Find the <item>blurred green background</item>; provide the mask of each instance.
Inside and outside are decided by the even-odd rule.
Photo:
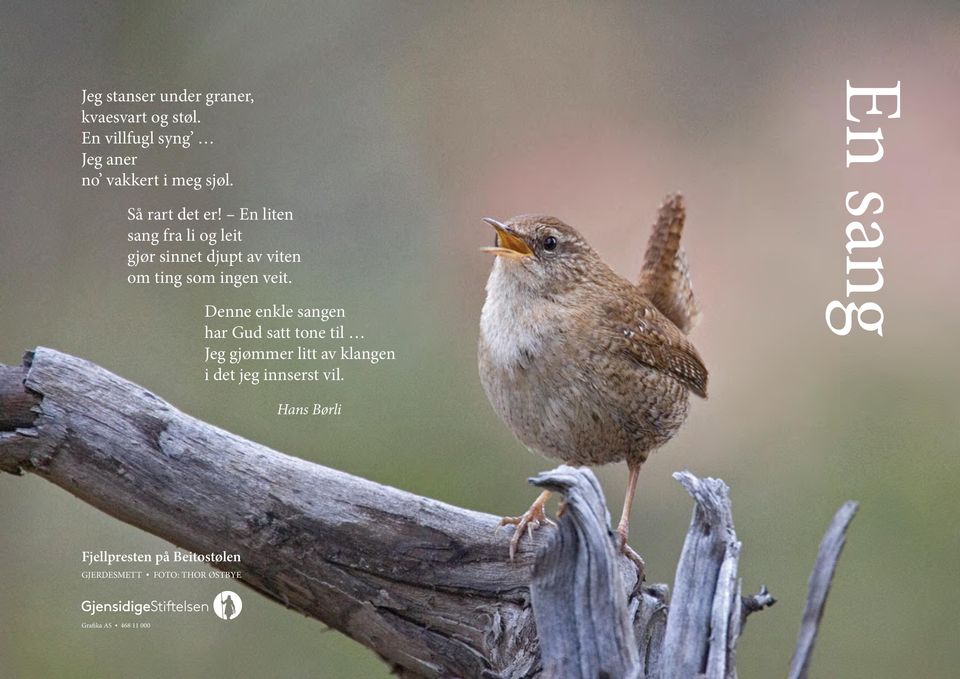
[[[829,601],[814,661],[814,677],[951,677],[960,665],[960,508],[958,331],[956,174],[960,17],[956,3],[587,3],[339,2],[278,4],[248,1],[203,3],[6,3],[0,14],[0,362],[17,363],[23,350],[44,344],[87,358],[147,387],[195,416],[296,456],[494,515],[519,513],[534,497],[524,479],[555,464],[525,452],[491,412],[474,366],[477,323],[489,260],[476,252],[491,236],[478,218],[546,211],[576,225],[619,272],[634,277],[658,203],[668,191],[682,190],[689,200],[686,245],[704,317],[693,337],[711,371],[710,400],[695,404],[686,430],[643,468],[630,536],[647,561],[650,580],[671,582],[692,505],[669,474],[679,468],[724,478],[732,488],[745,591],[768,585],[780,603],[751,620],[737,652],[741,677],[785,675],[819,538],[834,510],[848,497],[861,502]],[[138,596],[213,599],[214,583],[97,585],[80,579],[80,550],[158,551],[170,545],[107,517],[39,478],[0,477],[0,675],[7,677],[234,676],[387,677],[387,668],[362,646],[244,589],[244,614],[229,627],[204,616],[156,617],[149,631],[125,631],[125,639],[81,629],[81,599]],[[241,389],[203,383],[202,305],[274,303],[346,307],[350,325],[374,347],[396,348],[397,362],[351,367],[346,384]],[[296,283],[285,291],[127,287],[125,207],[179,207],[271,205],[296,211],[295,224],[248,229],[249,247],[299,249],[306,263],[288,268]],[[238,188],[216,194],[79,188],[81,89],[253,91],[255,105],[202,111],[198,135],[216,143],[183,151],[141,153],[145,167],[232,173]],[[823,326],[823,306],[844,294],[845,194],[853,189],[883,194],[884,336],[835,337]],[[844,169],[844,82],[903,86],[902,120],[882,122],[887,156],[877,166]],[[342,417],[283,420],[274,415],[276,402],[342,400]],[[599,470],[615,516],[624,491],[625,468]]]

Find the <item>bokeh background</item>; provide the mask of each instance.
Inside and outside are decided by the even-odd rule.
[[[710,400],[696,403],[685,431],[644,467],[633,515],[631,540],[645,556],[651,580],[670,582],[689,518],[690,501],[669,475],[681,467],[731,484],[745,591],[767,584],[780,602],[750,622],[738,650],[741,677],[785,675],[819,538],[834,510],[848,497],[861,502],[830,598],[815,657],[814,677],[951,677],[960,665],[960,469],[956,447],[960,430],[957,189],[960,17],[956,3],[617,3],[311,2],[283,4],[243,0],[211,3],[5,2],[0,20],[0,362],[17,363],[24,349],[44,344],[94,360],[205,420],[293,455],[494,515],[519,513],[534,495],[525,478],[554,464],[523,451],[488,408],[475,371],[475,342],[488,260],[476,252],[491,236],[478,218],[547,211],[577,226],[619,272],[635,276],[657,206],[667,191],[682,190],[688,199],[686,245],[704,317],[693,337],[711,371]],[[156,617],[151,630],[118,637],[80,629],[80,600],[138,595],[210,599],[219,588],[207,582],[155,586],[81,581],[80,550],[158,551],[170,546],[102,514],[38,478],[3,477],[0,489],[0,677],[240,676],[387,677],[387,669],[366,648],[246,591],[243,615],[229,627],[207,617]],[[267,204],[296,211],[296,223],[248,230],[249,246],[299,249],[306,263],[289,269],[296,283],[284,291],[134,288],[125,284],[126,206],[172,207]],[[351,367],[346,384],[242,389],[202,383],[202,304],[342,305],[370,347],[395,348],[397,362]],[[232,172],[238,187],[218,194],[80,189],[81,89],[253,91],[255,105],[199,111],[209,148],[140,154],[146,167]],[[845,192],[874,190],[883,194],[884,335],[835,336],[824,327],[823,306],[844,293]],[[902,120],[883,120],[886,156],[879,165],[844,169],[844,82],[867,86],[902,83]],[[279,400],[341,400],[343,416],[282,421],[273,411]],[[613,465],[599,471],[615,516],[624,490],[625,468]]]

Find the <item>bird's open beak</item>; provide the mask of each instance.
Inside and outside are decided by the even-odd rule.
[[[533,254],[533,252],[523,239],[516,235],[510,228],[494,219],[490,218],[483,218],[483,221],[492,226],[497,231],[497,245],[495,246],[481,248],[481,251],[500,256],[505,256],[513,258],[521,258],[529,256]]]

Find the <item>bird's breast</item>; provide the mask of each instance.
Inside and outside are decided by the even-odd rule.
[[[534,358],[542,355],[549,340],[543,329],[547,326],[543,308],[531,303],[529,296],[495,268],[487,284],[487,296],[481,312],[480,327],[481,350],[485,355],[484,360],[493,363],[491,367],[501,370],[512,370],[526,367]]]

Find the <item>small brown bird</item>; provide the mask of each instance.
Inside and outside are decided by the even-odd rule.
[[[686,335],[699,317],[680,240],[685,214],[681,196],[675,194],[664,202],[649,242],[640,279],[635,285],[612,271],[576,230],[552,216],[522,215],[503,222],[485,219],[496,231],[495,246],[482,249],[497,256],[488,280],[480,324],[479,369],[484,390],[494,409],[526,448],[574,465],[597,465],[626,460],[630,476],[618,529],[622,551],[643,569],[642,558],[627,545],[629,515],[639,471],[649,454],[675,436],[688,414],[688,391],[706,398],[707,369]],[[504,518],[500,525],[516,525],[509,552],[512,559],[522,534],[550,521],[543,511],[550,491],[543,492],[523,516]]]

